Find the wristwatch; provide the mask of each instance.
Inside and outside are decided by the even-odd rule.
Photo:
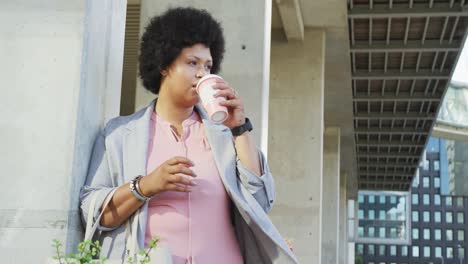
[[[236,127],[232,128],[231,131],[233,136],[239,136],[243,134],[244,132],[248,131],[252,131],[253,129],[253,127],[249,119],[250,118],[245,118],[245,123],[243,125]]]

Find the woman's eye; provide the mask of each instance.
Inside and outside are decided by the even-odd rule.
[[[206,68],[207,70],[211,70],[212,69],[212,65],[207,65]]]
[[[197,62],[195,61],[189,61],[189,64],[192,65],[197,65]]]

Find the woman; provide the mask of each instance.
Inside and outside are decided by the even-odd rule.
[[[101,205],[106,197],[113,189],[118,188],[100,220],[102,251],[109,258],[124,258],[125,244],[125,222],[139,209],[138,236],[139,247],[144,247],[153,236],[161,238],[159,245],[170,248],[174,263],[291,263],[297,262],[287,245],[266,215],[273,203],[275,194],[273,180],[262,153],[258,151],[250,134],[252,127],[245,114],[243,101],[229,84],[218,80],[216,96],[226,97],[226,101],[221,103],[229,109],[229,118],[222,124],[215,124],[208,119],[205,111],[198,105],[199,97],[195,89],[198,80],[207,74],[219,72],[224,52],[224,40],[221,27],[206,11],[189,8],[174,8],[151,20],[142,37],[139,62],[140,74],[145,88],[158,96],[149,106],[129,116],[112,119],[96,141],[86,183],[81,192],[81,207],[84,220],[91,212],[96,217],[100,211],[99,205],[95,212],[88,211],[91,194],[98,192],[97,204]]]

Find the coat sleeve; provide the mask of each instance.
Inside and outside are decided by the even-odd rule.
[[[105,199],[115,187],[111,178],[105,144],[105,137],[101,132],[96,139],[93,148],[93,150],[90,161],[85,185],[81,188],[80,197],[80,206],[82,219],[85,226],[88,218],[88,214],[93,213],[93,222],[95,222],[101,211],[101,207]],[[89,210],[90,204],[92,196],[96,194],[97,195],[95,209],[92,213]],[[103,231],[109,231],[118,227],[110,228],[98,225],[97,229]]]
[[[271,210],[276,197],[275,186],[274,180],[270,172],[268,165],[262,152],[258,150],[259,156],[262,175],[260,177],[243,165],[241,161],[237,157],[237,168],[239,176],[239,180],[244,187],[251,193],[267,214]]]

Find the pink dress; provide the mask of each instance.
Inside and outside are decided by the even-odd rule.
[[[190,117],[183,122],[183,134],[178,139],[169,123],[153,112],[151,123],[153,137],[150,137],[147,172],[151,172],[167,160],[175,156],[185,157],[194,162],[195,166],[191,167],[197,176],[194,180],[198,184],[192,187],[192,193],[169,191],[157,195],[149,202],[147,227],[145,239],[145,245],[155,236],[160,237],[160,244],[169,247],[175,264],[195,263],[200,264],[220,263],[227,264],[239,264],[243,262],[239,247],[230,218],[230,200],[225,191],[212,152],[205,135],[204,126],[195,110]]]

